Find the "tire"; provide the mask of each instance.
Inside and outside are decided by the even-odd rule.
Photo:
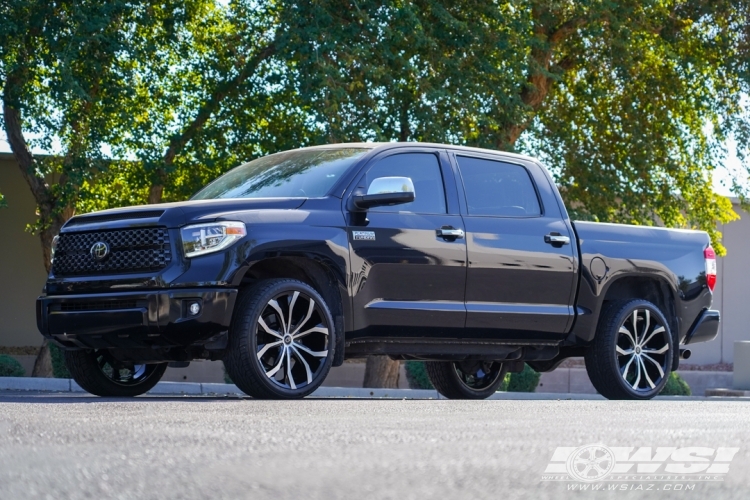
[[[431,382],[437,391],[448,399],[485,399],[495,393],[503,382],[508,369],[502,363],[487,361],[440,362],[426,362],[426,371]]]
[[[228,351],[224,361],[228,373],[235,384],[249,396],[259,399],[296,399],[305,397],[317,389],[326,377],[331,367],[334,356],[336,333],[332,317],[327,305],[319,293],[307,284],[294,279],[271,279],[262,281],[240,292],[230,328]]]
[[[66,365],[73,378],[80,387],[92,394],[103,397],[134,397],[146,393],[156,385],[162,377],[167,367],[167,363],[151,364],[143,364],[123,363],[116,360],[111,354],[109,350],[103,349],[101,350],[87,350],[65,351],[64,355]]]
[[[590,380],[599,393],[608,399],[625,400],[648,400],[659,394],[663,388],[671,371],[675,346],[668,322],[657,306],[645,300],[636,299],[611,303],[602,314],[594,341],[587,349],[585,355],[585,364]]]

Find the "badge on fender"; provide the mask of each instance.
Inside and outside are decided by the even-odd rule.
[[[373,231],[353,231],[353,240],[364,240],[375,241],[375,232]]]

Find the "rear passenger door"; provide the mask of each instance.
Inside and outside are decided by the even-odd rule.
[[[463,186],[462,213],[466,230],[468,259],[466,298],[467,316],[465,337],[516,340],[558,340],[568,328],[574,316],[572,306],[576,283],[575,240],[563,218],[563,213],[551,188],[550,180],[538,165],[518,163],[489,155],[485,156],[457,152],[452,157]]]

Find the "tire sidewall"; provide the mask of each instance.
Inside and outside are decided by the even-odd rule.
[[[335,326],[328,305],[317,291],[305,283],[295,280],[280,280],[278,284],[262,292],[262,296],[258,296],[250,311],[240,311],[240,314],[250,314],[250,320],[246,329],[236,333],[240,336],[246,336],[247,342],[243,344],[248,347],[248,352],[242,354],[248,356],[250,360],[249,366],[253,373],[253,377],[257,380],[270,392],[278,397],[292,399],[304,397],[315,391],[322,383],[330,370],[335,352]],[[321,370],[309,385],[296,389],[286,389],[277,385],[268,378],[260,361],[257,357],[258,347],[258,340],[257,331],[258,317],[262,314],[270,300],[281,293],[299,291],[311,297],[316,302],[328,325],[328,352]]]
[[[147,364],[148,375],[136,384],[130,385],[124,385],[116,383],[107,377],[100,369],[97,360],[97,353],[93,350],[81,351],[65,351],[65,361],[69,372],[78,385],[89,393],[103,397],[134,397],[144,394],[150,390],[159,382],[166,370],[167,363]]]
[[[645,400],[650,399],[659,394],[666,383],[672,368],[674,348],[674,340],[669,323],[659,308],[651,302],[644,300],[634,300],[628,302],[619,310],[614,319],[614,331],[608,332],[608,348],[612,357],[612,365],[615,369],[614,377],[618,385],[633,399],[641,399]],[[666,356],[667,366],[664,372],[664,376],[653,390],[646,392],[638,392],[633,390],[632,386],[628,385],[619,372],[619,364],[616,350],[616,346],[619,335],[619,329],[635,309],[648,309],[651,315],[657,317],[659,322],[666,330],[666,334],[669,344],[669,355]]]

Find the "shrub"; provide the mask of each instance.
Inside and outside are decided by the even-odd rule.
[[[660,395],[672,395],[689,396],[692,394],[689,386],[685,380],[680,375],[675,372],[671,372],[664,387],[660,393]]]
[[[507,390],[509,392],[535,392],[537,386],[538,386],[541,374],[532,369],[528,364],[524,364],[523,372],[515,373],[511,373],[508,379]]]
[[[227,384],[234,384],[226,369],[225,364],[223,367],[224,378],[224,382]]]
[[[21,364],[14,358],[8,355],[0,355],[0,377],[22,377],[25,375],[25,371]]]
[[[54,344],[49,343],[50,354],[52,363],[53,375],[56,378],[61,378],[70,379],[72,377],[66,366],[65,362],[63,349]]]
[[[405,361],[405,368],[408,384],[410,389],[434,389],[434,388],[429,379],[426,370],[425,363],[420,361]]]

